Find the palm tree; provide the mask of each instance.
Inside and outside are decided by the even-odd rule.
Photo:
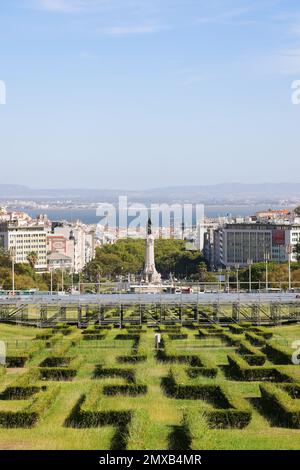
[[[38,260],[38,256],[36,252],[30,252],[27,257],[27,260],[31,268],[34,269],[36,264]]]

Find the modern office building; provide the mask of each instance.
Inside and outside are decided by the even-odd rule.
[[[47,271],[47,253],[46,242],[47,234],[43,225],[20,225],[17,220],[15,221],[5,222],[0,224],[0,248],[11,253],[14,257],[15,263],[28,263],[28,255],[34,252],[37,256],[37,261],[34,268],[38,271]]]
[[[223,266],[230,267],[237,265],[241,266],[247,266],[250,262],[254,263],[266,261],[285,262],[290,258],[291,261],[297,261],[297,256],[294,251],[295,246],[300,242],[300,225],[286,224],[281,225],[277,224],[247,223],[241,224],[228,224],[214,232],[214,263],[215,267]]]

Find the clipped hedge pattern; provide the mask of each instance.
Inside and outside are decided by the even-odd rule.
[[[44,413],[49,409],[56,397],[59,391],[59,387],[54,387],[47,391],[42,391],[36,395],[33,399],[23,410],[14,412],[15,411],[0,411],[0,427],[9,428],[28,428],[33,427]]]
[[[277,425],[292,428],[300,429],[300,405],[299,401],[292,398],[283,388],[273,384],[261,384],[260,387],[261,394],[264,405],[264,409],[268,412],[271,420],[275,420]]]
[[[264,351],[270,361],[277,365],[283,365],[292,364],[292,352],[289,348],[276,344],[266,343],[265,348],[264,346]]]

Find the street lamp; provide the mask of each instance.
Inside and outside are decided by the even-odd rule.
[[[16,250],[15,247],[12,247],[10,251],[12,264],[12,294],[14,297],[15,293],[15,260],[15,254]]]
[[[229,294],[230,290],[230,267],[226,267],[227,281],[227,291]]]
[[[291,291],[292,289],[291,269],[291,255],[293,252],[293,248],[291,244],[289,244],[288,246],[287,244],[286,250],[288,257],[288,290]]]
[[[53,294],[53,267],[50,267],[50,293],[52,297]]]
[[[239,264],[235,264],[236,274],[236,281],[237,289],[237,293],[239,293],[239,270],[240,266]]]
[[[266,287],[266,291],[267,293],[269,289],[268,282],[268,263],[270,258],[270,254],[266,252],[264,256],[266,265],[266,281],[265,285]]]
[[[252,259],[248,259],[247,262],[249,269],[249,292],[252,293],[252,267],[253,261]]]

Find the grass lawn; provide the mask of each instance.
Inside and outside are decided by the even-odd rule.
[[[228,367],[227,354],[239,353],[237,345],[228,345],[222,338],[199,339],[197,329],[181,328],[181,333],[188,334],[188,338],[171,340],[165,332],[163,336],[170,357],[164,360],[158,359],[154,345],[155,330],[144,326],[138,343],[132,338],[137,332],[115,329],[107,330],[101,340],[85,340],[82,331],[73,328],[66,336],[55,331],[48,340],[36,340],[36,334],[41,331],[35,328],[0,324],[0,340],[7,342],[9,353],[27,354],[33,351],[24,367],[8,368],[0,371],[0,449],[97,449],[101,450],[121,448],[150,450],[183,449],[300,449],[300,429],[274,423],[270,417],[270,411],[262,405],[260,381],[237,380],[226,372]],[[208,414],[219,410],[219,406],[211,402],[210,397],[177,398],[166,388],[172,367],[181,373],[176,386],[205,387],[226,387],[227,392],[251,411],[251,421],[241,429],[233,427],[213,426],[208,419]],[[43,376],[41,364],[48,358],[69,358],[69,364],[56,369],[75,369],[75,375],[67,380],[59,380]],[[39,405],[38,418],[31,427],[10,427],[1,419],[9,412],[18,413],[37,404]],[[300,325],[269,328],[273,333],[272,342],[290,348],[293,341],[300,339]],[[188,376],[189,370],[198,371],[195,365],[176,360],[176,356],[197,356],[217,369],[217,376],[209,376],[199,369],[197,377]],[[22,381],[22,387],[35,386],[39,388],[33,395],[20,398],[6,396],[8,387],[17,387]],[[300,383],[300,366],[290,364],[284,367],[295,375],[295,383]],[[265,366],[271,368],[282,368],[268,357]],[[131,358],[136,355],[145,356],[142,361],[132,362]],[[31,370],[37,374],[24,386]],[[138,386],[146,387],[146,391],[131,392]],[[293,403],[300,408],[300,397],[295,397]],[[48,393],[50,397],[47,406],[42,407]],[[96,366],[100,371],[99,375],[95,375]],[[129,360],[124,362],[120,358],[125,356]],[[174,352],[175,359],[169,359]],[[125,337],[116,339],[121,334]]]

